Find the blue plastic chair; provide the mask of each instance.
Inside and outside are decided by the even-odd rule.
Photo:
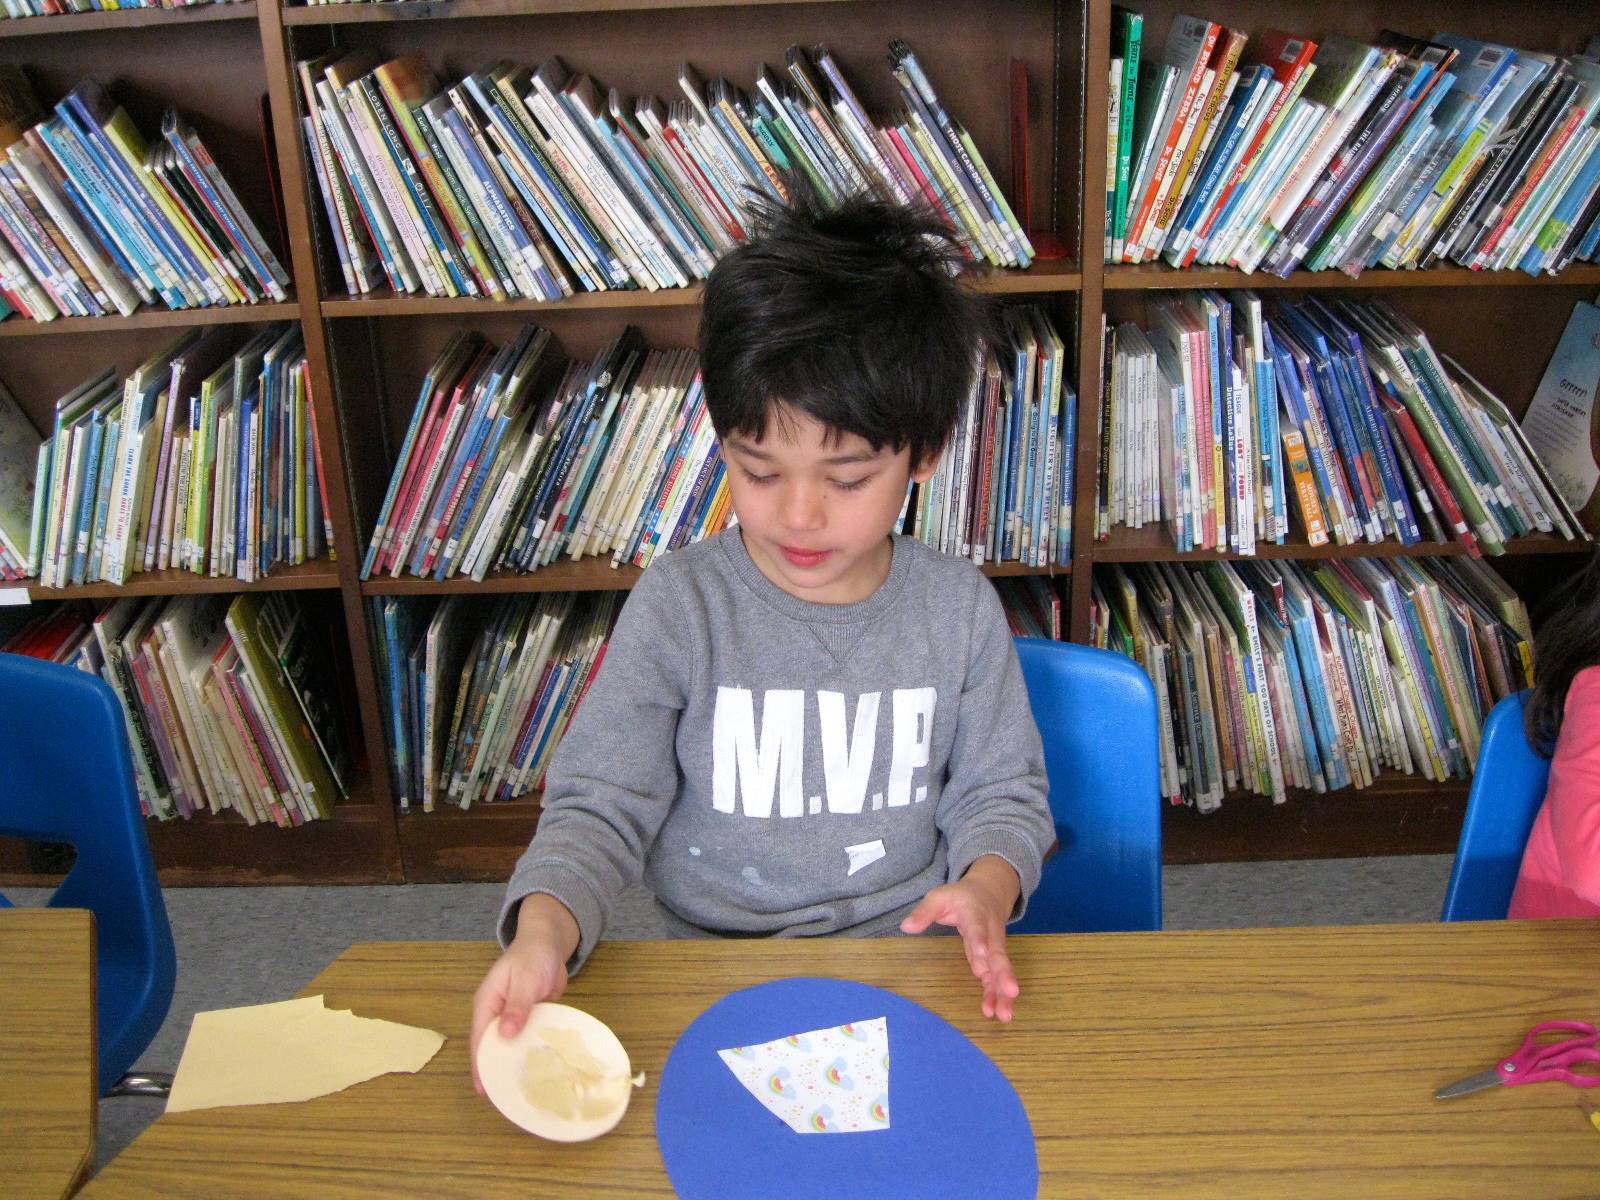
[[[113,691],[104,681],[72,667],[0,652],[0,835],[74,845],[76,861],[47,905],[92,909],[97,933],[98,1071],[100,1095],[110,1094],[155,1035],[170,1007],[176,975],[174,944],[141,813],[123,714]]]
[[[1527,742],[1523,718],[1529,692],[1523,691],[1498,702],[1485,722],[1480,750],[1442,914],[1443,921],[1497,920],[1506,918],[1529,835],[1547,789],[1550,763]]]
[[[1144,671],[1126,656],[1086,646],[1033,638],[1018,638],[1016,644],[1036,723],[1043,739],[1052,813],[1059,842],[1025,915],[1011,930],[1023,933],[1160,930],[1162,923],[1162,846],[1158,714],[1154,688]]]

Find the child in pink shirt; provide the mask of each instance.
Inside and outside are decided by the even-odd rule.
[[[1573,582],[1565,603],[1540,632],[1534,649],[1538,681],[1527,706],[1526,725],[1530,742],[1551,755],[1548,791],[1529,838],[1508,915],[1512,918],[1600,917],[1600,558],[1598,554]]]

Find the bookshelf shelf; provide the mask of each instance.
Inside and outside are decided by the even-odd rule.
[[[413,882],[504,882],[531,838],[538,822],[539,802],[537,795],[478,805],[466,810],[444,803],[430,814],[415,810],[398,815],[398,833],[406,879]]]
[[[585,293],[555,301],[511,300],[498,302],[467,297],[449,298],[373,294],[359,297],[335,296],[321,300],[322,315],[331,318],[426,316],[469,313],[489,315],[508,312],[575,312],[656,308],[695,309],[702,303],[703,287],[697,286],[656,291],[624,290]],[[1074,263],[1044,261],[1025,271],[996,271],[976,278],[976,289],[994,295],[1033,295],[1077,292],[1083,280]]]
[[[361,591],[364,596],[436,595],[471,593],[541,592],[548,591],[597,591],[630,589],[642,573],[639,568],[628,565],[612,568],[608,559],[596,556],[575,561],[565,560],[531,572],[493,572],[480,582],[459,578],[444,580],[406,576],[395,578],[385,575],[361,582]]]
[[[444,580],[406,576],[395,578],[384,576],[363,581],[359,588],[363,596],[388,596],[577,591],[630,590],[643,572],[630,564],[612,568],[607,558],[593,557],[575,561],[562,561],[532,572],[497,572],[489,574],[482,582],[459,578]],[[1067,568],[1034,567],[1014,562],[984,564],[980,569],[991,578],[1025,576],[1067,575]]]
[[[465,19],[585,13],[651,12],[697,8],[739,7],[744,8],[781,4],[852,3],[856,0],[401,0],[395,3],[342,3],[284,6],[283,21],[286,26],[369,24],[422,20]]]
[[[1203,815],[1191,809],[1171,806],[1164,815],[1165,862],[1173,865],[1212,862],[1360,857],[1381,853],[1388,855],[1453,853],[1466,806],[1467,784],[1462,780],[1434,783],[1418,777],[1390,773],[1379,777],[1369,788],[1320,794],[1291,790],[1284,805],[1254,795],[1228,796],[1217,811]]]
[[[26,588],[34,600],[52,600],[118,598],[128,596],[169,596],[187,594],[230,594],[249,591],[295,591],[339,588],[340,580],[334,564],[326,561],[316,561],[295,566],[280,567],[267,576],[254,582],[244,582],[232,577],[208,577],[181,570],[143,572],[132,575],[126,584],[94,583],[61,587],[41,587],[34,580],[0,584],[0,591],[12,588]]]
[[[1281,545],[1260,543],[1254,556],[1227,551],[1177,551],[1165,529],[1153,525],[1140,529],[1116,528],[1108,540],[1096,543],[1091,553],[1095,562],[1116,563],[1152,561],[1193,562],[1222,560],[1275,559],[1315,560],[1339,558],[1384,558],[1442,556],[1464,556],[1470,552],[1461,542],[1437,543],[1430,541],[1407,547],[1391,540],[1373,544],[1308,546],[1301,538]],[[1563,554],[1588,554],[1594,543],[1583,541],[1572,541],[1540,533],[1507,542],[1506,553],[1516,555]]]
[[[181,8],[148,8],[59,14],[7,19],[0,23],[0,38],[21,38],[151,26],[170,28],[226,21],[253,21],[257,19],[256,3],[250,0],[244,3],[204,4]]]
[[[142,309],[129,316],[93,317],[63,317],[47,322],[36,322],[17,317],[0,323],[0,338],[19,338],[94,333],[118,333],[139,330],[291,320],[300,317],[300,306],[292,300],[284,303],[245,305],[183,310]]]
[[[1247,274],[1231,269],[1174,269],[1163,264],[1107,266],[1103,282],[1106,291],[1140,291],[1161,289],[1240,288],[1255,290],[1287,288],[1300,289],[1344,289],[1391,290],[1426,288],[1600,286],[1600,265],[1579,263],[1556,275],[1531,276],[1521,270],[1475,271],[1460,267],[1437,267],[1424,270],[1369,270],[1354,278],[1339,271],[1297,271],[1285,278],[1259,271]]]
[[[356,778],[351,799],[334,807],[332,818],[287,829],[270,826],[249,826],[235,814],[200,813],[188,820],[147,821],[147,830],[160,880],[164,886],[219,886],[306,883],[370,884],[399,881],[398,863],[384,848],[393,842],[394,824],[392,807],[374,801],[370,777]],[[23,844],[0,838],[0,886],[55,886],[62,876],[41,871]]]
[[[288,829],[247,825],[235,816],[203,816],[188,822],[148,823],[152,849],[163,886],[232,885],[263,885],[297,883],[366,884],[398,881],[398,872],[387,869],[383,842],[392,835],[393,811],[388,805],[358,799],[371,788],[365,780],[354,800],[334,807],[332,818]]]

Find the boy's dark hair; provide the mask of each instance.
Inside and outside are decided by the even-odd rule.
[[[1566,698],[1575,675],[1584,668],[1600,664],[1600,548],[1594,549],[1585,567],[1559,587],[1550,600],[1556,607],[1535,636],[1534,655],[1536,682],[1524,712],[1525,730],[1531,744],[1546,757],[1551,757],[1562,726]]]
[[[718,435],[762,438],[775,405],[792,407],[836,431],[857,434],[877,449],[910,447],[913,466],[939,453],[950,436],[973,379],[980,341],[990,330],[986,298],[959,282],[964,257],[947,224],[930,209],[902,207],[862,195],[827,211],[809,187],[791,187],[792,203],[785,205],[764,197],[752,201],[753,237],[721,258],[705,286],[699,338],[702,376],[709,413]]]

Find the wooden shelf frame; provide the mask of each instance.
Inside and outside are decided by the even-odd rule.
[[[699,8],[738,7],[801,3],[839,3],[851,0],[401,0],[393,3],[336,3],[320,5],[297,4],[284,6],[284,25],[295,26],[370,24],[422,20],[450,20],[545,16],[559,14],[625,12],[650,13]]]
[[[519,38],[562,54],[582,71],[596,46],[617,58],[626,35],[643,70],[677,68],[670,49],[636,49],[643,23],[677,37],[704,35],[706,55],[753,63],[780,53],[807,20],[894,37],[916,20],[947,35],[933,45],[911,40],[952,77],[946,100],[958,116],[989,117],[1005,102],[1004,60],[973,59],[998,44],[963,37],[949,14],[910,0],[409,0],[308,6],[261,0],[241,5],[64,15],[0,22],[0,52],[21,61],[60,44],[42,34],[83,34],[85,49],[160,32],[172,79],[250,20],[271,110],[271,148],[280,181],[294,296],[288,303],[92,319],[0,323],[0,378],[14,357],[70,354],[87,335],[150,347],[168,330],[197,325],[298,319],[304,326],[337,558],[277,572],[249,589],[336,591],[349,636],[360,723],[375,770],[331,821],[282,832],[215,817],[150,826],[163,879],[169,883],[503,879],[537,822],[538,797],[427,814],[398,811],[387,777],[385,728],[371,629],[371,599],[382,596],[630,588],[641,573],[600,558],[560,563],[530,574],[495,573],[483,581],[358,577],[374,488],[382,490],[390,464],[374,453],[411,405],[411,360],[384,379],[385,354],[469,324],[497,336],[527,320],[597,343],[631,322],[676,338],[694,326],[702,289],[603,292],[543,303],[334,293],[302,137],[294,60],[334,44],[396,52],[422,48],[437,66]],[[1049,199],[1036,224],[1057,231],[1073,257],[982,275],[974,284],[994,297],[1045,304],[1075,341],[1078,403],[1074,553],[1066,569],[990,565],[990,576],[1063,576],[1072,639],[1085,640],[1094,567],[1100,562],[1203,561],[1235,555],[1175,553],[1163,529],[1117,530],[1104,543],[1094,541],[1102,322],[1167,289],[1208,287],[1397,293],[1396,302],[1501,315],[1527,303],[1536,333],[1527,354],[1543,353],[1559,308],[1600,285],[1600,266],[1579,263],[1557,278],[1447,268],[1405,272],[1296,272],[1286,279],[1231,271],[1108,266],[1098,258],[1104,218],[1105,127],[1111,32],[1111,0],[1006,0],[997,16],[1042,31],[1034,49],[1051,71],[1032,80],[1036,126],[1051,139],[1037,154],[1034,193]],[[1168,861],[1443,850],[1453,843],[1465,788],[1386,776],[1367,791],[1291,797],[1286,806],[1233,797],[1211,817],[1176,809],[1167,816]],[[1212,0],[1204,13],[1255,36],[1275,24],[1317,35],[1451,24],[1469,33],[1547,50],[1576,51],[1559,12],[1584,13],[1579,0],[1488,0],[1469,13],[1441,0],[1348,0],[1336,10],[1310,0]],[[135,576],[126,587],[29,588],[40,600],[244,591],[248,585],[169,572]],[[1261,547],[1261,557],[1305,559],[1463,554],[1464,546]],[[1494,565],[1558,569],[1586,546],[1540,537],[1517,540]],[[1146,2],[1146,53],[1153,57],[1181,0]],[[1008,193],[1003,138],[983,146]]]
[[[300,306],[292,300],[286,302],[176,310],[143,308],[128,316],[82,317],[59,317],[51,321],[39,322],[16,317],[0,322],[0,338],[37,337],[144,330],[291,320],[299,319]]]
[[[334,564],[324,559],[293,566],[281,566],[258,580],[245,582],[229,577],[209,577],[178,569],[158,570],[131,575],[125,584],[93,583],[55,587],[40,586],[35,579],[0,584],[0,590],[25,587],[33,600],[107,599],[129,596],[172,596],[188,594],[230,594],[242,592],[265,592],[339,589],[340,581]]]
[[[420,296],[399,296],[389,293],[360,296],[329,295],[322,299],[323,314],[330,319],[372,318],[398,316],[435,316],[451,314],[548,313],[648,309],[698,309],[704,292],[700,284],[678,289],[600,291],[552,301],[516,299],[499,302],[469,297],[443,298]],[[1031,269],[995,271],[976,277],[974,287],[988,295],[1019,297],[1077,293],[1081,287],[1081,275],[1074,263],[1063,261],[1037,262]]]

